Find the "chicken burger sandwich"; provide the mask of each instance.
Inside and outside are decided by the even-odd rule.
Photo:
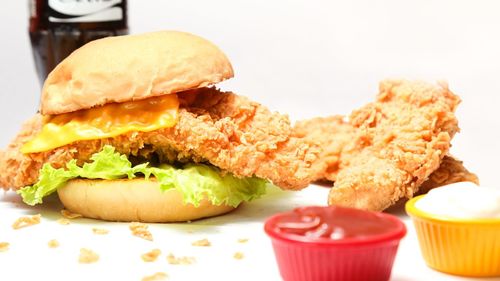
[[[42,89],[40,111],[25,124],[20,133],[0,155],[0,187],[16,189],[28,205],[41,204],[44,197],[56,191],[65,208],[86,217],[115,221],[170,222],[191,220],[218,215],[231,211],[244,201],[249,201],[263,194],[268,183],[286,189],[299,189],[305,187],[312,178],[311,163],[318,158],[318,147],[301,138],[293,137],[289,119],[285,116],[271,112],[265,107],[242,96],[216,89],[214,84],[233,77],[233,69],[225,54],[211,42],[187,33],[170,31],[105,38],[91,42],[72,53],[50,73]]]

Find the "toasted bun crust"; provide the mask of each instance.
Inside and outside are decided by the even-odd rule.
[[[69,181],[67,185],[58,189],[58,195],[65,208],[73,212],[81,214],[85,217],[111,221],[165,222],[174,222],[187,221],[219,215],[232,211],[233,207],[224,205],[218,206],[213,205],[207,200],[202,201],[198,208],[190,204],[184,205],[181,193],[176,190],[161,191],[156,181],[142,179],[100,180],[77,179]]]
[[[202,38],[187,33],[172,31],[161,31],[150,33],[113,37],[92,41],[75,51],[57,66],[49,75],[44,84],[41,97],[41,113],[45,115],[59,114],[93,107],[112,102],[120,102],[136,100],[208,86],[233,77],[233,69],[227,57],[217,46]]]

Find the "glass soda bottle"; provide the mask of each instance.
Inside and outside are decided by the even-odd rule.
[[[42,84],[52,69],[73,51],[88,42],[96,39],[110,36],[123,35],[128,33],[127,17],[127,5],[126,0],[29,0],[30,10],[30,18],[29,31],[31,44],[36,68],[39,79]]]

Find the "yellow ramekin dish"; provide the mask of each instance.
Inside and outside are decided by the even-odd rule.
[[[500,276],[500,219],[460,219],[434,215],[423,211],[415,207],[415,203],[427,195],[422,195],[409,200],[406,204],[406,211],[413,221],[417,234],[422,254],[428,266],[436,270],[447,273],[456,275],[476,277],[487,277]]]

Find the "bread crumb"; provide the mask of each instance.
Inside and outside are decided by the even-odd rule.
[[[72,219],[84,217],[82,215],[77,213],[73,213],[65,209],[62,209],[60,212],[63,217],[68,219]]]
[[[79,259],[79,263],[83,263],[88,264],[97,262],[99,259],[99,255],[93,251],[89,249],[83,248],[81,248],[80,251]]]
[[[12,228],[16,230],[22,228],[29,226],[39,224],[40,222],[41,216],[42,215],[38,214],[37,215],[21,217],[19,218],[13,223]]]
[[[152,251],[146,253],[141,256],[143,261],[148,262],[152,262],[156,261],[159,255],[161,255],[161,250],[157,249],[153,249]]]
[[[241,252],[236,252],[233,257],[238,260],[240,260],[244,258],[244,254]]]
[[[132,234],[138,237],[142,238],[146,240],[153,241],[153,239],[152,234],[149,232],[148,227],[148,226],[149,225],[138,222],[132,222],[131,224],[130,222],[129,228],[132,232]]]
[[[48,247],[51,248],[55,248],[59,247],[59,242],[55,239],[53,239],[48,242]]]
[[[165,280],[169,277],[168,276],[166,273],[160,272],[158,272],[152,275],[146,276],[142,278],[142,281],[154,281]]]
[[[61,218],[57,220],[58,223],[62,225],[69,225],[70,223],[71,222],[67,219],[65,218]]]
[[[244,243],[248,242],[249,239],[247,238],[241,238],[243,239],[238,239],[237,242],[240,243]]]
[[[193,247],[194,246],[198,246],[205,247],[211,246],[211,242],[207,239],[204,239],[200,240],[192,242]]]
[[[175,257],[171,252],[167,257],[167,261],[169,264],[176,265],[189,265],[195,262],[197,260],[193,257],[186,257],[188,256],[180,257]]]
[[[93,228],[92,230],[94,234],[100,235],[104,235],[109,233],[109,230],[101,228]]]
[[[11,243],[5,242],[0,242],[0,252],[4,252],[8,251],[10,244]]]

